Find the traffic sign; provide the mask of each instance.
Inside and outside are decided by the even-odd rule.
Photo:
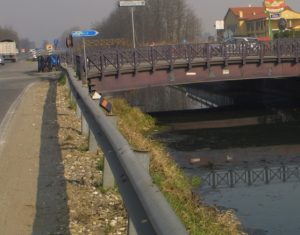
[[[145,6],[145,1],[143,0],[136,0],[132,1],[120,1],[119,4],[120,7],[132,7]]]
[[[71,33],[72,37],[93,37],[98,35],[100,33],[95,30],[83,30],[81,31],[74,31]]]

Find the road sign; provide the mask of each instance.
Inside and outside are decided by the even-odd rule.
[[[145,6],[145,1],[143,0],[137,0],[133,1],[120,1],[119,4],[120,7],[132,7]]]
[[[100,33],[95,30],[83,30],[81,31],[74,31],[71,33],[72,37],[93,37],[98,35]]]

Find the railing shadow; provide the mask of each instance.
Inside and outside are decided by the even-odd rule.
[[[62,158],[61,151],[58,140],[58,135],[59,127],[57,121],[57,117],[56,102],[55,104],[57,90],[56,89],[56,80],[47,79],[49,82],[49,89],[47,95],[42,120],[41,143],[40,152],[39,171],[36,207],[36,214],[32,231],[32,235],[55,234],[59,234],[68,235],[70,232],[68,227],[69,223],[69,212],[67,202],[66,183],[64,177],[64,167],[62,163]]]

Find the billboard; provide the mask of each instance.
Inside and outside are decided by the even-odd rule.
[[[286,6],[285,1],[286,0],[264,0],[264,5],[266,9],[267,12],[272,13],[278,13],[283,11]]]

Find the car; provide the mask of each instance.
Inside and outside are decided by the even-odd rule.
[[[4,57],[1,55],[0,56],[0,63],[1,65],[5,65]]]
[[[239,54],[244,50],[245,50],[249,53],[255,53],[257,50],[258,45],[259,47],[259,43],[256,37],[232,37],[224,41],[225,45],[229,52],[233,53],[237,53]]]

